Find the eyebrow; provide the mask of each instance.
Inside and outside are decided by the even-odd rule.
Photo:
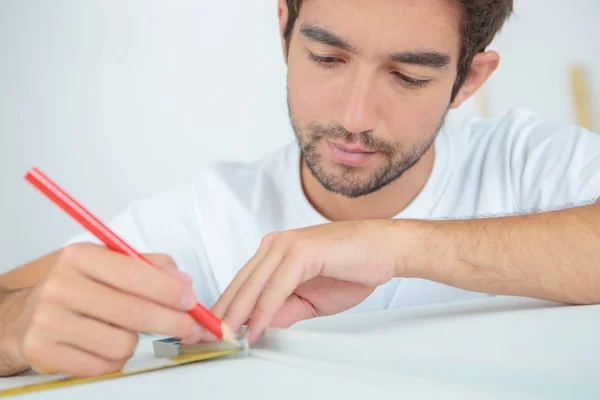
[[[310,23],[304,23],[300,28],[300,33],[308,39],[312,41],[324,44],[330,46],[336,47],[349,52],[354,53],[356,50],[347,40],[337,35],[330,32],[324,28],[318,26]]]
[[[391,61],[401,63],[421,66],[440,69],[448,66],[451,62],[452,58],[446,54],[438,52],[405,52],[401,53],[395,53],[391,55]]]
[[[444,53],[427,51],[422,52],[416,51],[409,51],[411,52],[394,53],[389,57],[392,62],[415,65],[439,69],[446,68],[452,61],[452,57]],[[331,32],[324,28],[312,23],[303,23],[300,28],[300,33],[308,39],[315,42],[342,49],[351,53],[356,53],[356,48],[350,44],[348,40]]]

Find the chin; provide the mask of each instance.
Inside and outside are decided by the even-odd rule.
[[[330,192],[338,194],[348,198],[357,198],[372,193],[374,186],[371,174],[367,172],[361,173],[357,171],[352,172],[352,168],[337,165],[333,168],[326,168],[318,167],[313,173],[313,175],[323,188]]]

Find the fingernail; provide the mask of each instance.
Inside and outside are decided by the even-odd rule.
[[[192,309],[196,305],[197,299],[195,294],[193,290],[191,288],[184,296],[181,303],[181,308],[187,311],[188,310]]]

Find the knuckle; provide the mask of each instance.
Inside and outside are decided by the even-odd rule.
[[[260,245],[261,248],[268,247],[273,243],[280,234],[279,232],[272,232],[263,237],[263,238]]]
[[[53,326],[54,326],[53,319],[48,312],[43,309],[38,307],[34,312],[31,318],[30,327],[29,327],[31,332],[37,332],[38,330],[42,332],[46,332],[50,331]]]
[[[81,246],[80,244],[73,244],[66,246],[61,249],[57,258],[57,265],[62,265],[73,260],[77,258],[77,254],[79,254]]]
[[[71,291],[71,287],[62,283],[61,279],[56,277],[52,277],[45,282],[41,288],[39,295],[42,303],[61,303],[69,299]]]
[[[28,332],[25,336],[22,342],[21,349],[21,353],[25,361],[30,364],[34,364],[44,360],[45,356],[44,355],[46,351],[46,347],[38,335],[33,334],[32,332]]]
[[[86,249],[89,249],[92,245],[88,243],[74,243],[76,244],[71,244],[61,249],[59,254],[58,259],[57,265],[62,265],[69,264],[79,259],[83,253],[85,253]]]
[[[63,272],[75,269],[85,261],[83,260],[89,259],[91,249],[98,248],[97,245],[90,243],[75,243],[63,247],[59,252],[56,259],[51,268],[51,272],[57,272],[55,271]]]

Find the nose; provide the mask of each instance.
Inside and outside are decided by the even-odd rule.
[[[374,130],[377,124],[375,84],[373,76],[366,71],[357,71],[349,76],[349,78],[340,94],[338,114],[338,122],[348,131],[354,133],[361,133]]]

